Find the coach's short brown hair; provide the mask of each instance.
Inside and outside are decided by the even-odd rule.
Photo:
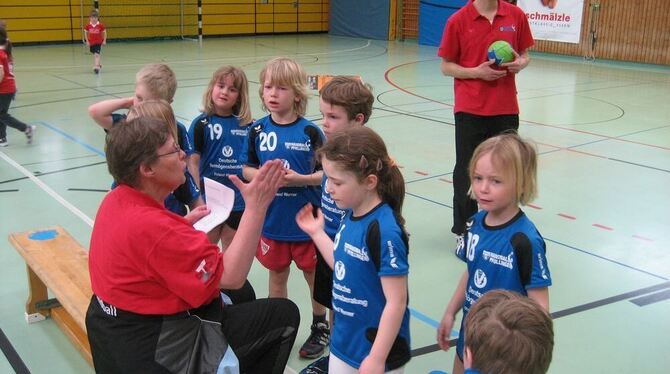
[[[113,126],[109,131],[106,138],[105,151],[109,172],[117,183],[137,187],[141,165],[151,165],[157,158],[157,151],[168,139],[171,135],[168,125],[159,119],[148,117],[139,117],[125,123]]]

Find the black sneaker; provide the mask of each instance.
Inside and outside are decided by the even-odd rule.
[[[317,322],[311,325],[311,334],[299,350],[299,354],[301,358],[313,359],[322,355],[325,349],[329,345],[330,335],[330,331],[327,323],[321,322]]]
[[[96,68],[93,69],[95,74],[99,74],[100,69],[96,67]]]
[[[0,138],[0,147],[7,147],[8,145],[7,139],[5,138]]]
[[[329,365],[329,354],[318,359],[310,364],[298,374],[327,374]]]
[[[34,125],[28,125],[24,133],[26,133],[25,134],[27,138],[27,144],[32,144],[33,139],[35,130],[36,130],[36,126]]]

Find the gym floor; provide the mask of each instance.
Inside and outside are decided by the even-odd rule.
[[[453,79],[441,75],[435,48],[408,42],[384,42],[316,34],[205,39],[202,46],[193,41],[112,42],[103,48],[101,74],[93,75],[91,54],[81,45],[57,45],[14,47],[18,94],[9,113],[37,127],[34,144],[27,145],[23,134],[8,128],[9,147],[0,149],[0,237],[5,238],[11,233],[61,225],[87,248],[90,238],[92,220],[111,182],[104,160],[104,132],[87,116],[87,106],[102,99],[132,96],[136,71],[149,62],[166,62],[175,72],[180,83],[173,106],[178,119],[188,125],[196,115],[213,70],[226,63],[242,67],[249,77],[252,112],[256,118],[264,117],[257,92],[259,71],[268,58],[287,55],[301,62],[309,74],[358,75],[373,86],[376,100],[369,126],[381,134],[403,172],[407,185],[404,213],[410,233],[410,299],[413,358],[405,369],[407,373],[451,373],[454,352],[435,351],[435,330],[465,265],[453,255],[451,174],[454,162]],[[517,78],[522,136],[535,140],[539,153],[539,198],[524,209],[545,237],[554,286],[550,287],[550,302],[555,321],[555,348],[550,373],[666,373],[670,364],[667,348],[670,324],[670,231],[668,187],[670,180],[670,68],[586,60],[532,53],[532,63]],[[24,262],[6,239],[0,242],[0,329],[0,344],[6,357],[0,358],[0,372],[85,373],[93,371],[51,320],[28,325],[23,318],[28,289]],[[308,290],[300,273],[293,271],[288,295],[299,305],[303,322],[286,373],[297,373],[309,362],[298,359],[297,350],[309,333],[310,313]],[[259,296],[267,295],[267,272],[255,263],[249,276]],[[306,118],[320,124],[317,93],[313,91]]]

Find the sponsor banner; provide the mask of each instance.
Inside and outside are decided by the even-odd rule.
[[[526,13],[534,39],[539,40],[545,40],[574,43],[579,43],[582,22],[583,4],[584,0],[518,0],[517,5]]]

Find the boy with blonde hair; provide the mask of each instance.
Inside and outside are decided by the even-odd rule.
[[[164,100],[168,103],[172,103],[177,87],[177,79],[172,69],[165,64],[153,63],[144,66],[136,75],[134,95],[130,97],[104,100],[89,106],[88,111],[92,119],[100,126],[107,131],[117,124],[125,121],[127,114],[117,112],[129,109],[146,100]],[[166,208],[180,215],[185,215],[187,211],[185,205],[193,208],[203,204],[199,190],[190,172],[186,172],[186,188],[178,195],[171,194],[165,202]],[[176,139],[180,147],[186,154],[187,160],[194,151],[185,126],[176,120],[178,138]]]

